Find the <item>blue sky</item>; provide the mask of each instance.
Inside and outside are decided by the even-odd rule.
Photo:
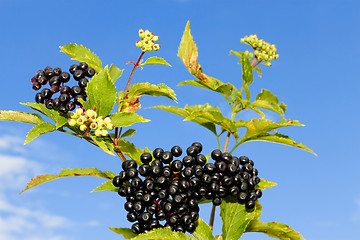
[[[254,160],[262,178],[279,183],[276,187],[264,191],[262,220],[287,223],[306,238],[320,240],[357,239],[360,219],[359,163],[359,133],[357,121],[360,117],[358,96],[360,88],[357,61],[360,51],[358,45],[360,34],[360,2],[347,0],[337,1],[255,1],[204,1],[200,0],[112,1],[22,1],[0,0],[0,63],[1,67],[0,110],[30,111],[18,102],[32,102],[35,94],[29,81],[36,71],[48,65],[66,68],[73,62],[64,54],[59,52],[59,46],[71,43],[83,44],[99,55],[104,64],[114,64],[126,71],[117,83],[118,89],[123,89],[132,67],[124,63],[136,60],[140,54],[134,43],[139,28],[149,29],[160,36],[161,49],[156,55],[165,58],[173,67],[151,66],[135,73],[134,82],[164,83],[173,88],[178,96],[178,106],[207,103],[218,106],[227,113],[226,105],[220,97],[211,92],[187,86],[176,87],[181,80],[193,79],[176,55],[178,46],[187,21],[191,20],[191,29],[199,51],[199,60],[206,74],[238,86],[241,84],[241,69],[235,56],[228,56],[229,51],[251,50],[238,41],[245,35],[254,34],[277,46],[280,57],[271,68],[264,67],[262,78],[257,78],[251,88],[254,96],[263,88],[271,90],[288,108],[285,118],[298,120],[307,126],[280,130],[317,152],[318,158],[307,152],[276,144],[259,142],[246,143],[236,150],[236,155],[246,155]],[[118,172],[121,167],[121,161],[73,137],[57,133],[45,134],[24,147],[25,136],[32,126],[26,124],[0,122],[0,238],[5,240],[122,239],[106,227],[128,227],[123,206],[124,201],[116,193],[106,192],[88,193],[103,181],[89,177],[62,179],[41,185],[21,195],[18,194],[32,177],[39,174],[58,173],[61,168],[91,167]],[[202,142],[206,153],[217,147],[216,138],[202,128],[169,113],[145,108],[159,104],[176,105],[168,99],[145,97],[140,101],[143,107],[138,113],[153,121],[136,125],[138,132],[131,140],[139,147],[170,149],[174,144],[185,148],[195,141]],[[245,233],[242,240],[271,239],[261,234]],[[200,215],[205,221],[209,220],[210,210],[209,206],[202,206]],[[221,232],[221,221],[216,221],[215,235]],[[249,119],[257,116],[247,111],[242,117]],[[276,115],[268,114],[267,118],[276,119]]]

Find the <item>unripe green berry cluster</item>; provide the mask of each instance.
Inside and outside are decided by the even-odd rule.
[[[262,39],[260,39],[255,35],[249,35],[251,36],[246,36],[240,40],[242,43],[246,43],[253,47],[254,51],[254,53],[247,51],[245,51],[245,54],[249,56],[251,58],[255,55],[258,61],[264,61],[268,63],[270,61],[279,57],[279,54],[276,53],[277,49],[274,43],[272,46],[271,44],[266,42]]]
[[[109,135],[107,130],[112,130],[114,127],[109,116],[105,118],[101,116],[97,116],[97,114],[95,110],[91,109],[84,110],[84,109],[80,107],[76,109],[76,111],[71,113],[71,117],[68,120],[68,124],[73,127],[78,127],[80,131],[89,133],[93,132],[94,135],[100,137]]]
[[[139,48],[141,48],[142,52],[151,51],[156,51],[160,49],[160,45],[155,43],[157,40],[158,42],[159,36],[155,36],[153,32],[151,32],[148,30],[139,29],[139,36],[141,39],[140,41],[136,41],[136,46]]]

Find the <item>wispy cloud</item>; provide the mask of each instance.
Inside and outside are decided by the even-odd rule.
[[[24,182],[27,182],[30,177],[38,173],[42,168],[40,164],[29,160],[23,157],[7,155],[0,155],[0,239],[9,240],[18,240],[22,239],[37,240],[64,240],[70,238],[58,234],[58,229],[70,228],[71,224],[70,220],[64,217],[50,213],[44,209],[38,208],[34,208],[19,205],[17,201],[12,201],[13,199],[17,199],[19,192],[24,186]]]

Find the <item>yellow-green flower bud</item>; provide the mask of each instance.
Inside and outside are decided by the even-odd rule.
[[[109,130],[113,130],[114,129],[114,125],[112,123],[108,123],[107,125],[106,123],[106,128]]]
[[[94,122],[90,124],[90,128],[93,129],[97,129],[98,126],[97,123]]]
[[[101,135],[104,136],[108,136],[109,135],[107,131],[108,130],[101,130]]]
[[[75,126],[77,122],[76,121],[75,119],[68,119],[68,124],[71,126]]]
[[[81,125],[85,123],[87,119],[83,116],[80,116],[76,121],[78,125]]]
[[[144,38],[145,36],[145,31],[144,33],[143,29],[139,29],[139,36],[140,38]]]
[[[102,137],[102,131],[98,129],[94,132],[95,136],[100,137]]]
[[[88,128],[85,124],[81,124],[83,125],[80,125],[79,129],[82,131],[86,131]]]
[[[106,124],[111,123],[111,119],[112,121],[111,117],[106,117],[104,120],[105,125]]]
[[[136,41],[136,47],[141,48],[143,45],[144,44],[140,41]]]
[[[76,114],[80,115],[85,111],[80,107],[78,107],[76,110]]]
[[[158,41],[159,40],[159,36],[155,36],[151,39],[154,41]]]
[[[86,116],[90,118],[94,116],[95,118],[97,114],[95,113],[97,112],[91,109],[87,109],[89,110],[86,110],[85,115],[86,113]]]

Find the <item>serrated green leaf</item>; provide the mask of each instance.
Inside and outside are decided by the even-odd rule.
[[[255,189],[263,189],[272,187],[277,185],[277,183],[272,182],[262,179],[261,179],[259,183],[255,186]]]
[[[155,56],[148,58],[145,62],[140,65],[152,64],[155,65],[153,64],[163,65],[167,65],[171,67],[171,65],[164,60],[165,59],[158,57]]]
[[[196,223],[196,227],[195,231],[191,233],[197,240],[215,240],[215,238],[212,233],[212,231],[209,225],[205,223],[202,219],[198,219],[198,220]]]
[[[109,227],[109,229],[116,233],[121,235],[126,239],[131,239],[137,236],[137,235],[133,233],[131,229],[127,228],[121,228]]]
[[[255,210],[249,211],[245,208],[245,205],[238,202],[236,198],[230,196],[225,198],[220,206],[220,214],[223,224],[222,231],[222,235],[224,240],[238,240],[245,231],[246,228],[250,221],[254,218],[255,214]]]
[[[250,95],[249,86],[253,81],[253,68],[252,68],[250,60],[248,56],[241,52],[230,51],[230,54],[232,54],[237,56],[242,60],[238,63],[242,64],[242,71],[243,87],[245,91],[246,95],[246,99],[248,100],[250,99]]]
[[[109,72],[110,78],[114,84],[116,80],[121,77],[122,73],[123,73],[124,69],[120,69],[116,66],[112,64],[111,65],[109,69]]]
[[[136,130],[134,129],[128,129],[128,130],[124,132],[121,136],[121,138],[128,137],[132,137],[136,132]]]
[[[111,191],[118,192],[119,187],[115,187],[112,182],[112,180],[108,180],[110,181],[107,181],[103,183],[95,189],[90,192],[93,193],[91,192],[101,191]]]
[[[176,114],[182,116],[183,118],[187,118],[192,112],[206,108],[211,107],[210,105],[206,104],[204,105],[196,105],[190,106],[186,105],[183,110],[183,108],[176,107],[174,106],[165,106],[161,105],[152,107],[153,108],[159,109]],[[216,135],[216,129],[215,124],[205,119],[204,119],[199,118],[190,120],[208,129],[213,133]]]
[[[11,110],[0,110],[0,120],[7,121],[14,121],[28,123],[39,125],[39,124],[44,123],[44,122],[41,117],[37,114],[30,113],[24,112],[15,111]]]
[[[45,104],[28,102],[29,103],[22,103],[20,104],[25,105],[30,107],[33,109],[38,111],[52,119],[56,124],[56,129],[57,129],[63,126],[67,123],[68,119],[68,118],[61,115],[55,110],[46,108]]]
[[[286,105],[283,103],[282,103],[279,104],[278,98],[274,95],[268,90],[264,89],[262,89],[261,93],[258,94],[255,101],[249,105],[250,108],[254,107],[258,107],[274,111],[274,112],[279,113],[283,117],[286,109]]]
[[[191,73],[192,69],[197,69],[197,60],[198,56],[197,47],[195,43],[191,34],[190,27],[190,21],[188,21],[179,46],[178,51],[178,56],[183,62],[186,67]]]
[[[149,119],[146,119],[139,115],[133,112],[118,112],[110,115],[112,124],[116,127],[126,127],[130,126],[135,123],[142,122],[142,123],[150,121]]]
[[[92,108],[89,103],[89,102],[84,100],[81,98],[78,99],[82,106],[85,110],[90,109]]]
[[[31,129],[27,135],[27,137],[24,144],[26,144],[30,142],[39,136],[46,133],[51,132],[56,130],[56,128],[53,124],[46,122],[44,122],[40,124],[36,126],[35,126]]]
[[[74,169],[64,169],[57,175],[48,174],[42,175],[37,176],[31,179],[31,180],[27,185],[27,186],[20,194],[29,189],[43,183],[48,182],[52,180],[65,177],[82,176],[92,176],[99,177],[112,180],[116,175],[113,173],[109,171],[105,171],[105,172],[99,170],[95,168],[86,168],[82,169],[76,168]]]
[[[317,156],[317,154],[313,151],[301,143],[297,143],[292,139],[289,136],[277,133],[275,134],[264,133],[264,134],[259,135],[252,139],[247,139],[246,142],[251,141],[265,141],[282,144],[298,148],[308,151],[312,153]]]
[[[134,240],[195,240],[195,239],[187,235],[182,232],[174,232],[172,231],[168,228],[157,228],[159,229],[155,229],[146,233],[140,234],[133,238],[130,239]]]
[[[97,74],[89,81],[87,85],[86,90],[88,97],[88,102],[92,108],[96,109],[98,116],[107,116],[112,110],[116,100],[117,95],[115,86],[110,77],[108,73],[108,68],[106,67]]]
[[[246,126],[247,130],[246,134],[242,137],[241,141],[248,141],[248,139],[253,139],[260,135],[281,127],[292,126],[305,126],[296,120],[290,120],[282,119],[277,123],[268,119],[253,119],[251,120],[246,122]]]
[[[212,123],[220,126],[232,134],[233,134],[236,139],[239,137],[237,129],[233,121],[223,116],[218,107],[213,107],[209,108],[205,108],[200,110],[193,111],[189,116],[184,119],[184,121],[188,121],[188,120],[192,121],[196,120],[197,121],[200,119],[205,119],[205,121],[210,122]]]
[[[91,135],[91,139],[95,142],[95,144],[99,147],[104,151],[109,154],[115,156],[114,152],[113,154],[114,149],[113,147],[109,147],[108,141],[107,138],[103,137],[99,137]],[[113,145],[112,142],[111,145]]]
[[[64,46],[60,46],[60,51],[63,52],[71,57],[71,59],[81,62],[86,62],[90,67],[94,68],[96,72],[100,72],[102,69],[102,63],[99,57],[88,49],[82,45],[74,44],[69,44]]]
[[[266,234],[271,237],[283,240],[300,240],[305,238],[298,232],[289,227],[288,225],[276,222],[271,222],[265,223],[261,221],[254,221],[249,224],[247,230],[246,228],[246,232],[260,232]]]
[[[131,229],[127,228],[120,228],[110,227],[108,228],[118,234],[122,235],[125,239],[131,239],[137,236],[137,235],[133,233]]]
[[[138,148],[132,143],[123,139],[119,138],[118,141],[118,145],[114,147],[119,150],[129,157],[133,160],[135,160],[138,164],[142,164],[142,162],[140,160],[140,156],[145,152],[151,152],[146,148],[143,150]]]
[[[176,102],[176,95],[174,91],[169,87],[162,83],[155,85],[147,82],[145,83],[139,83],[133,84],[129,87],[128,94],[127,92],[128,99],[132,99],[132,98],[141,96],[145,95],[158,96],[163,96],[168,98]]]

